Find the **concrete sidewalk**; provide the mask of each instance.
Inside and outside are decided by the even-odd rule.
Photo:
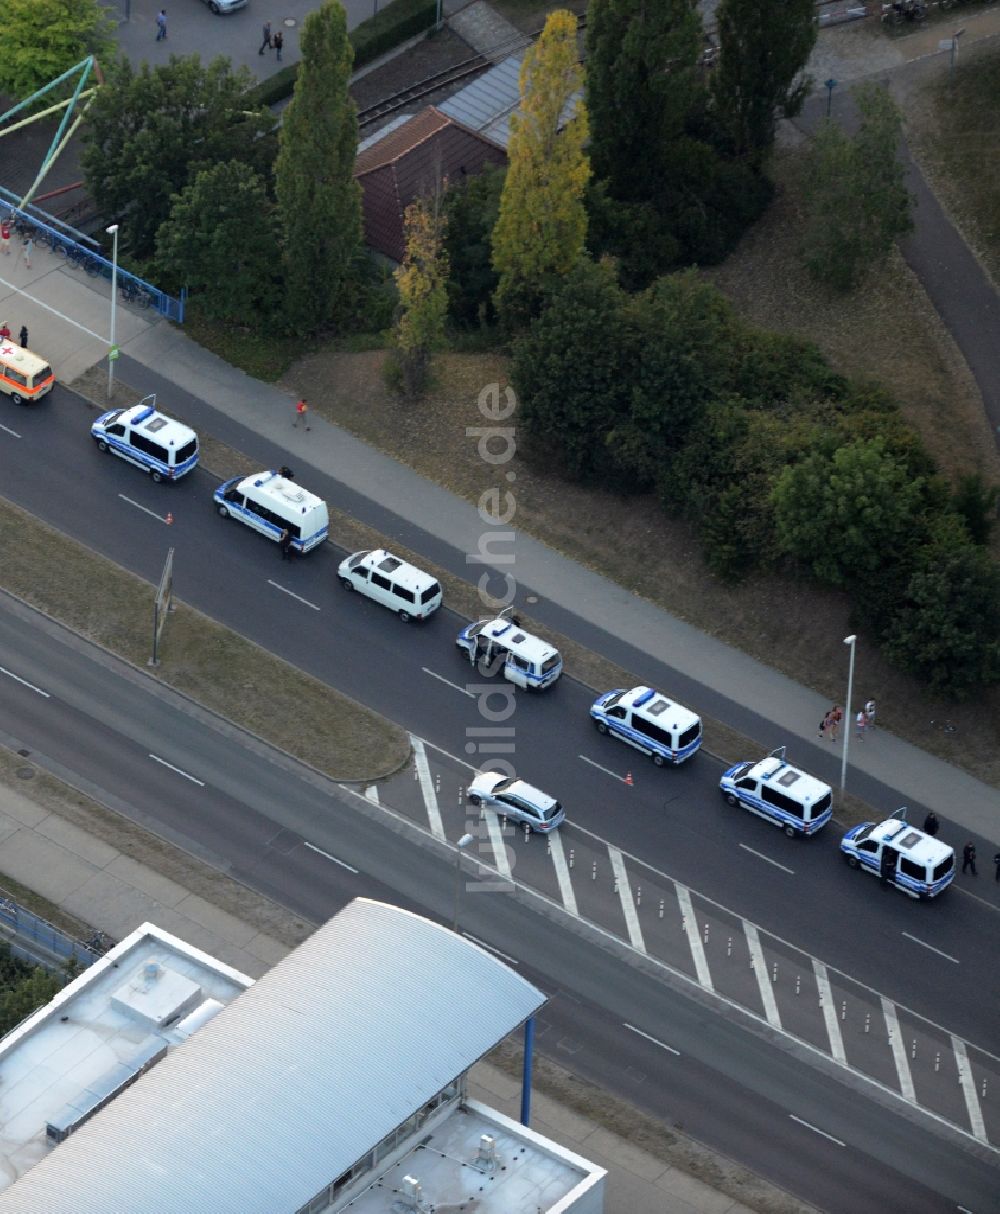
[[[300,920],[240,886],[239,900],[246,908],[260,908],[257,918],[288,925],[283,940],[213,904],[203,888],[196,892],[97,838],[61,815],[48,796],[40,799],[0,781],[0,887],[8,877],[43,896],[60,909],[118,941],[147,920],[257,979],[290,951],[292,941],[305,936]],[[752,1214],[751,1209],[691,1175],[636,1147],[597,1123],[539,1092],[534,1097],[532,1127],[608,1168],[607,1214],[719,1214]],[[472,1095],[517,1118],[519,1114],[519,1084],[495,1066],[481,1063],[472,1071]],[[767,1193],[769,1187],[736,1166],[691,1143],[691,1158],[708,1161],[715,1174],[725,1172],[747,1192]],[[786,1214],[798,1214],[812,1209],[773,1189],[777,1203],[766,1206]],[[179,852],[178,869],[191,861]]]

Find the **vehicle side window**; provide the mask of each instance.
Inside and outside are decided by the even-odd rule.
[[[162,462],[167,463],[168,453],[160,444],[153,441],[144,435],[133,432],[130,439],[131,445],[138,450]]]
[[[391,588],[393,594],[401,600],[412,604],[416,602],[414,592],[400,586],[393,584]]]
[[[608,711],[607,716],[612,719],[623,720],[625,716],[625,709],[619,706],[615,706]]]
[[[637,715],[633,715],[633,727],[640,733],[663,746],[669,747],[673,744],[670,733],[659,726]]]
[[[371,574],[371,580],[372,584],[384,590],[388,591],[392,591],[392,584],[389,579],[374,571]]]
[[[439,585],[435,582],[424,591],[421,596],[421,603],[426,604],[432,601],[440,591]]]
[[[924,867],[918,865],[905,856],[900,858],[899,870],[902,874],[919,881],[927,881],[927,873]]]
[[[749,791],[756,791],[756,779],[745,777],[736,782],[736,788]]]
[[[804,817],[804,810],[802,805],[778,790],[765,786],[762,790],[762,801],[801,819]]]
[[[874,854],[876,851],[876,844],[870,840],[865,840],[857,845],[857,850],[865,853]]]
[[[28,377],[12,368],[4,367],[3,372],[4,376],[10,381],[22,386],[27,386],[28,382]]]
[[[125,426],[119,423],[117,423],[107,427],[107,433],[112,436],[119,437],[123,437],[125,433]]]

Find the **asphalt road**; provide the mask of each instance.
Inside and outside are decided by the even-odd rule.
[[[519,696],[514,719],[518,772],[561,798],[572,820],[761,926],[986,1050],[997,1050],[995,1009],[1000,1001],[1000,970],[983,962],[995,952],[997,906],[954,888],[932,904],[915,904],[848,870],[839,857],[836,826],[810,841],[793,841],[749,815],[727,811],[717,789],[719,765],[704,754],[675,770],[658,770],[630,748],[596,734],[588,719],[592,691],[566,677],[542,696]],[[92,412],[62,388],[46,405],[7,413],[22,436],[0,450],[16,450],[17,459],[4,461],[4,495],[155,583],[168,545],[176,546],[175,589],[179,597],[456,756],[488,740],[469,733],[485,724],[463,689],[471,669],[452,644],[462,621],[445,609],[423,625],[405,626],[382,607],[341,590],[334,579],[341,552],[330,545],[293,564],[281,563],[277,548],[248,529],[215,513],[210,494],[215,482],[200,469],[176,486],[154,485],[134,467],[97,451],[87,434]],[[166,737],[162,757],[189,771],[202,759],[198,736]],[[635,768],[636,785],[627,789],[580,757],[610,769]],[[85,687],[75,701],[80,711],[101,717],[117,709],[96,703]],[[672,689],[669,671],[656,669],[651,680]],[[746,852],[744,845],[792,870],[785,872]],[[263,466],[275,466],[279,452],[258,450]],[[976,893],[996,899],[994,883],[983,880]],[[221,839],[231,828],[231,818],[218,825]],[[168,529],[161,520],[169,509],[175,521]],[[807,755],[789,758],[810,767]],[[881,803],[899,804],[889,792]],[[450,552],[451,566],[464,559]]]
[[[460,906],[464,931],[498,950],[550,996],[538,1033],[539,1050],[706,1143],[833,1214],[865,1214],[900,1208],[919,1214],[963,1208],[976,1214],[998,1211],[995,1155],[967,1147],[894,1102],[883,1102],[863,1083],[846,1082],[774,1043],[742,1018],[673,987],[594,939],[582,926],[570,931],[526,897],[500,893],[474,896],[469,885]],[[201,709],[25,609],[0,598],[0,666],[19,677],[0,680],[0,739],[39,763],[312,920],[320,923],[354,895],[380,897],[451,922],[455,872],[451,856],[422,835]]]

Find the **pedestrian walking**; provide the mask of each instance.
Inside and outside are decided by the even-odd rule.
[[[876,703],[875,699],[869,699],[865,705],[865,712],[868,719],[868,725],[867,727],[870,731],[875,729]]]
[[[259,49],[259,55],[263,55],[265,48],[270,48],[272,44],[271,23],[269,20],[264,22],[262,31],[263,37],[262,43]]]
[[[0,326],[0,341],[8,340],[11,336],[11,331],[5,321]]]
[[[937,835],[940,824],[936,815],[931,810],[927,815],[924,821],[923,828],[923,832],[929,836],[933,837]]]
[[[279,542],[282,560],[290,560],[292,552],[291,548],[292,538],[290,530],[286,527],[282,532]]]
[[[824,740],[829,738],[832,727],[833,719],[833,711],[831,707],[825,714],[819,726],[819,738]]]
[[[306,398],[300,398],[295,405],[295,417],[293,422],[293,426],[298,427],[300,421],[304,424],[305,430],[309,432],[310,428],[308,421],[308,404]]]
[[[964,847],[963,852],[963,856],[962,873],[964,874],[967,869],[971,869],[972,876],[977,876],[976,861],[976,849],[973,843],[969,840]]]
[[[156,24],[157,28],[156,41],[167,40],[167,17],[165,9],[161,9],[156,18]]]
[[[277,30],[273,36],[272,43],[276,53],[276,60],[280,62],[282,60],[283,40],[283,34],[281,30]]]
[[[26,268],[31,269],[31,257],[34,247],[34,238],[28,235],[24,245],[24,255]]]
[[[828,733],[834,743],[836,743],[839,728],[843,720],[843,709],[839,706],[834,706],[830,712],[830,724],[828,728]]]
[[[1000,883],[1000,852],[997,852],[993,858],[996,870],[995,875],[995,881]]]
[[[856,715],[855,725],[856,727],[856,735],[859,740],[864,740],[865,733],[868,727],[868,716],[863,708]]]
[[[5,255],[10,256],[10,247],[11,225],[9,218],[0,220],[0,244]]]
[[[28,330],[26,326],[22,325],[19,336],[19,344],[23,349],[27,349],[28,345]]]

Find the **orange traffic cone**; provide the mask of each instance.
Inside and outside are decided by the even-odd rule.
[[[634,783],[631,771],[628,771],[624,780],[624,783],[628,786],[633,786]]]
[[[166,519],[166,525],[172,525],[174,520],[172,513],[168,512]]]

